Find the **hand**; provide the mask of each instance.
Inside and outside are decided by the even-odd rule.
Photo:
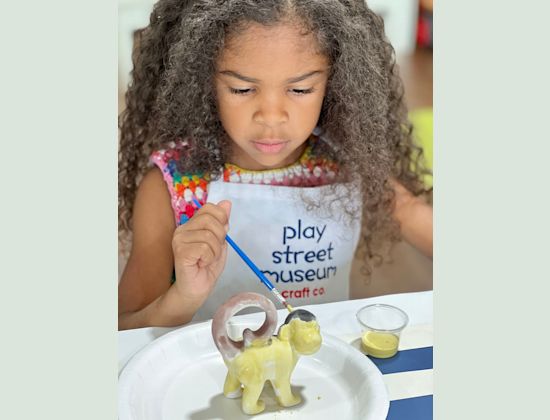
[[[196,311],[208,297],[225,265],[227,254],[227,244],[225,237],[229,229],[228,221],[231,209],[231,202],[224,200],[216,205],[208,203],[198,210],[192,218],[175,230],[172,241],[176,278],[176,282],[172,287],[176,288],[180,296]]]

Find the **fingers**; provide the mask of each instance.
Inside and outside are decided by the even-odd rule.
[[[229,215],[231,207],[231,202],[224,200],[219,203],[220,204],[207,203],[201,207],[191,219],[191,221],[197,217],[201,215],[207,214],[211,215],[219,221],[222,225],[228,224],[229,219]]]
[[[227,215],[228,220],[229,218],[232,206],[232,204],[231,202],[227,200],[223,200],[218,203],[218,206],[225,210]]]
[[[199,269],[204,267],[209,266],[214,263],[215,265],[219,262],[224,262],[226,258],[228,245],[226,241],[221,247],[220,254],[218,258],[212,260],[200,259],[198,262]]]
[[[188,248],[193,248],[198,251],[210,260],[211,258],[216,259],[220,257],[222,248],[224,244],[211,230],[201,229],[203,230],[192,230],[178,236],[177,240],[183,244],[188,245]]]
[[[229,227],[227,222],[221,221],[211,213],[197,213],[186,223],[177,228],[176,231],[190,232],[193,231],[210,231],[217,238],[219,242],[223,243]],[[226,219],[225,212],[222,220]]]
[[[177,263],[181,263],[185,266],[192,266],[199,265],[200,268],[211,264],[217,260],[216,254],[220,257],[222,245],[218,245],[218,250],[214,249],[208,244],[204,242],[195,242],[191,243],[179,242],[174,245],[174,255]]]

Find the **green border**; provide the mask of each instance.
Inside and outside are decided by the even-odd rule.
[[[2,337],[0,377],[3,393],[0,414],[1,419],[77,419],[82,420],[115,419],[117,415],[117,310],[117,220],[116,216],[117,142],[117,4],[111,1],[76,2],[66,1],[4,2],[2,6],[2,66],[0,82],[2,163],[1,168],[2,190],[1,241],[3,250],[0,264]]]
[[[550,109],[548,105],[550,71],[547,41],[550,37],[548,21],[549,7],[545,2],[460,1],[435,4],[434,122],[434,206],[435,210],[434,253],[435,378],[434,419],[531,419],[544,417],[548,410],[548,382],[550,367],[548,360],[549,280],[550,199],[549,176],[550,138],[548,126]]]

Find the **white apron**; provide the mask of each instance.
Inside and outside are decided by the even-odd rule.
[[[319,203],[319,198],[326,200],[329,196],[331,186],[309,187],[305,188],[224,182],[220,179],[209,184],[207,202],[216,203],[225,199],[232,201],[232,207],[229,224],[229,235],[269,279],[275,287],[293,307],[349,299],[349,278],[352,261],[360,233],[360,218],[346,221],[337,202],[332,207],[336,209],[330,217],[317,210],[308,211],[302,197],[308,197]],[[233,249],[229,246],[226,265],[212,293],[192,319],[198,321],[212,318],[217,308],[233,295],[246,291],[262,293],[274,302],[279,310],[282,306]],[[359,192],[353,197],[349,197],[349,203],[356,208],[360,208]]]

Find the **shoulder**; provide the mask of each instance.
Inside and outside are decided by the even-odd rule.
[[[141,180],[138,187],[138,195],[156,196],[157,198],[160,196],[168,197],[168,194],[166,190],[162,172],[159,168],[155,167],[151,167],[145,174]]]
[[[161,171],[154,166],[145,173],[138,187],[134,208],[134,231],[139,230],[141,226],[154,225],[159,226],[165,229],[175,229],[174,219],[170,201],[170,194],[166,187]]]
[[[139,189],[143,189],[147,190],[152,189],[161,185],[164,185],[164,181],[162,175],[162,173],[159,168],[153,166],[146,172],[141,181],[139,185]]]

